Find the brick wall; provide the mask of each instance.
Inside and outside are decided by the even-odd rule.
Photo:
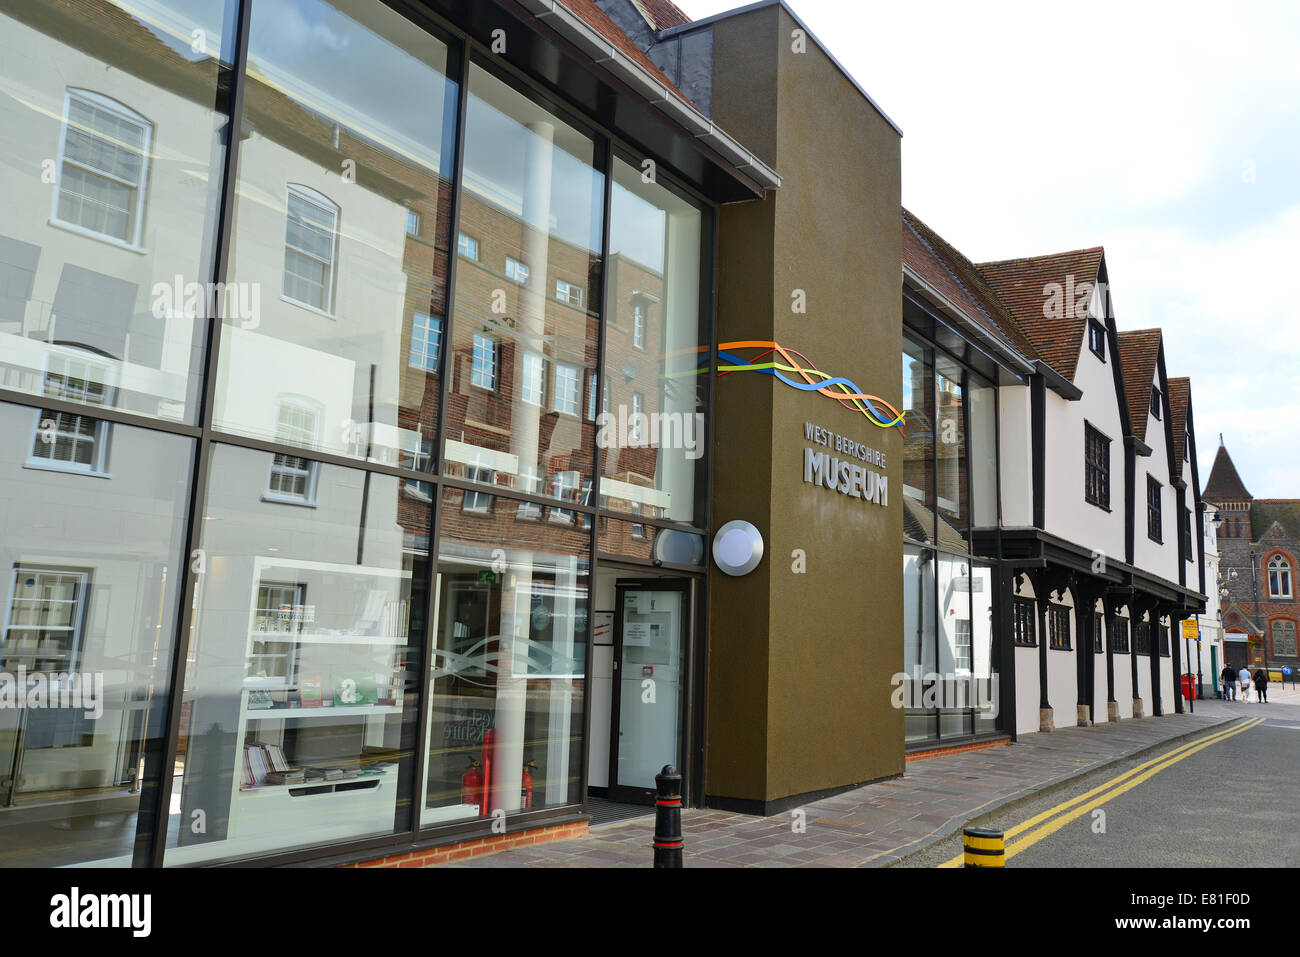
[[[588,821],[542,827],[513,834],[495,835],[485,838],[411,852],[359,863],[342,865],[346,868],[364,867],[405,868],[431,867],[463,859],[519,847],[586,836],[588,832]]]

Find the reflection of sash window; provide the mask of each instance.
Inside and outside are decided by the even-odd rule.
[[[273,454],[265,499],[272,501],[299,504],[314,504],[318,464],[302,457],[281,453]],[[318,415],[315,409],[301,401],[281,400],[277,407],[275,438],[277,442],[294,446],[310,447],[316,444]]]
[[[490,390],[495,390],[497,373],[497,353],[496,342],[491,337],[476,333],[473,337],[472,363],[471,372],[471,385]]]
[[[953,643],[953,664],[955,670],[970,671],[972,666],[972,634],[971,621],[963,619],[955,619],[953,623],[954,627]]]
[[[463,500],[462,511],[477,514],[490,514],[493,496],[482,492],[465,491]],[[492,485],[495,481],[495,474],[492,469],[475,466],[465,466],[466,480]]]
[[[545,397],[545,366],[543,358],[535,353],[525,352],[523,356],[522,367],[522,383],[521,397],[523,402],[538,406],[544,405]]]
[[[56,221],[124,243],[139,245],[151,131],[151,126],[145,118],[110,99],[89,91],[68,91],[55,215]]]
[[[520,490],[529,494],[539,494],[541,485],[541,478],[536,466],[524,465],[521,470],[520,479]],[[521,501],[518,505],[515,519],[532,521],[540,519],[543,507],[535,503]]]
[[[255,637],[247,665],[249,677],[282,678],[289,684],[295,677],[295,664],[293,652],[296,645],[294,636],[302,632],[305,614],[305,584],[261,581],[258,586],[254,622]]]
[[[41,409],[37,416],[28,466],[103,475],[107,470],[110,423],[81,413]],[[110,386],[105,383],[110,371],[107,367],[78,357],[54,354],[50,356],[44,391],[47,396],[97,406],[109,405],[112,397]]]
[[[571,502],[577,501],[579,493],[581,478],[581,473],[576,470],[557,471],[552,477],[552,496],[559,500]],[[551,508],[550,513],[550,521],[565,524],[572,524],[574,515],[572,511],[565,509]]]
[[[438,371],[442,339],[442,320],[422,312],[416,312],[413,317],[409,362],[410,366],[434,373]]]
[[[581,377],[581,371],[575,366],[563,363],[557,363],[555,369],[555,384],[554,405],[555,411],[574,415],[578,415]]]
[[[335,263],[338,207],[322,194],[304,187],[291,185],[288,190],[286,208],[285,270],[283,280],[283,293],[286,298],[327,313],[331,311],[333,278]]]
[[[89,582],[89,572],[85,570],[49,567],[37,567],[18,564],[14,568],[11,584],[11,597],[0,659],[0,669],[12,674],[20,664],[30,671],[71,672],[79,670],[82,633]]]

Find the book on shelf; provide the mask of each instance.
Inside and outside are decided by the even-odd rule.
[[[268,783],[297,783],[293,781],[279,780],[284,775],[302,774],[300,770],[292,768],[285,756],[281,747],[273,744],[260,743],[246,744],[243,750],[243,786],[247,788],[261,786]]]
[[[306,708],[313,707],[321,707],[323,703],[323,682],[321,676],[316,676],[302,678],[300,684],[300,698],[302,707]]]
[[[307,778],[304,769],[293,769],[295,770],[277,771],[271,771],[267,773],[265,783],[269,785],[285,785],[306,783]]]

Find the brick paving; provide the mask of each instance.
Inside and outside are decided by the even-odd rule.
[[[863,786],[801,807],[807,830],[795,833],[792,812],[766,818],[708,809],[687,809],[682,812],[685,867],[832,867],[887,866],[954,833],[971,820],[1106,765],[1248,715],[1266,706],[1206,700],[1196,702],[1196,713],[1131,720],[1089,728],[1068,728],[1024,737],[1018,744],[910,761],[902,778]],[[489,853],[442,866],[456,867],[650,867],[652,862],[653,809],[643,817],[591,829],[587,836]]]

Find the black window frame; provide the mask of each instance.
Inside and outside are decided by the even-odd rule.
[[[1133,654],[1150,657],[1152,651],[1151,626],[1149,622],[1140,621],[1133,624]]]
[[[1096,319],[1089,319],[1088,336],[1089,350],[1103,362],[1106,362],[1106,330],[1104,325]]]
[[[1190,509],[1183,507],[1183,535],[1184,557],[1184,561],[1192,561],[1194,558],[1193,554],[1192,513]]]
[[[1148,536],[1152,541],[1163,544],[1163,519],[1161,495],[1163,487],[1154,477],[1148,473],[1147,478],[1147,502]]]
[[[1012,604],[1012,619],[1014,644],[1021,647],[1037,647],[1037,641],[1035,603],[1033,599],[1014,597]]]
[[[1110,512],[1110,451],[1111,439],[1091,424],[1085,421],[1085,501]]]
[[[1160,657],[1171,657],[1170,636],[1170,627],[1163,624],[1159,624],[1156,626],[1158,638],[1158,652]]]
[[[1108,641],[1113,652],[1117,654],[1130,654],[1130,645],[1129,620],[1119,615],[1112,615],[1108,623]]]
[[[1150,397],[1150,413],[1157,420],[1162,420],[1162,392],[1158,386],[1153,385]]]
[[[1069,607],[1064,605],[1049,603],[1046,610],[1049,650],[1057,650],[1068,651],[1072,650]]]
[[[1093,634],[1094,653],[1103,655],[1105,650],[1106,624],[1105,614],[1098,612],[1094,612],[1094,636]]]

